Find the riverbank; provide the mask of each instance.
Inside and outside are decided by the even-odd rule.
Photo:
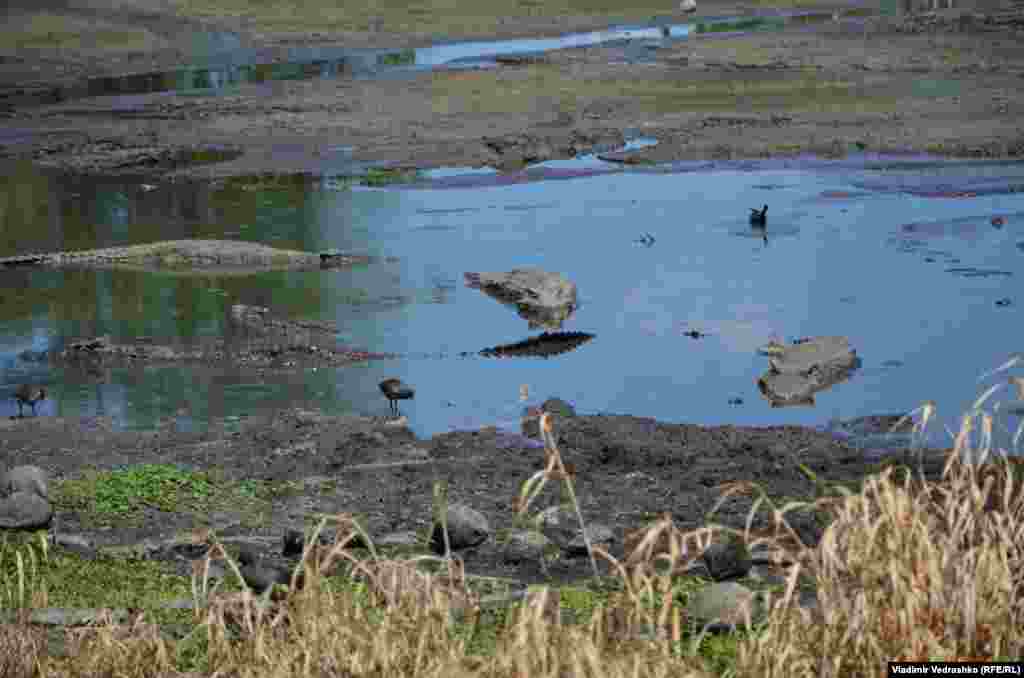
[[[42,105],[18,103],[71,77],[160,71],[189,65],[188,54],[169,60],[160,49],[41,50],[31,66],[23,51],[5,55],[0,90],[6,94],[8,123],[0,155],[31,158],[41,165],[76,171],[209,178],[240,175],[337,172],[364,163],[403,168],[489,165],[513,171],[530,162],[566,157],[614,144],[627,133],[656,138],[659,144],[622,156],[625,162],[788,156],[810,153],[836,158],[850,152],[923,152],[962,157],[1019,157],[1024,151],[1023,105],[1024,47],[1018,38],[1024,19],[1012,6],[990,6],[903,17],[862,16],[863,10],[842,9],[838,20],[806,21],[744,34],[701,34],[682,40],[651,41],[645,51],[622,43],[550,52],[536,59],[512,60],[494,69],[422,72],[381,79],[320,78],[240,85],[223,95],[210,91],[103,97]],[[237,43],[254,47],[268,64],[287,59],[288,44],[408,46],[425,42],[421,34],[317,34],[260,30],[250,24]],[[493,38],[593,29],[609,16],[601,14],[541,27],[539,17],[507,18]],[[700,16],[768,12],[769,8],[704,3],[696,16],[658,15],[654,22],[696,21]],[[183,22],[211,20],[184,16],[177,14],[138,14],[169,35]],[[832,5],[808,8],[832,12]]]

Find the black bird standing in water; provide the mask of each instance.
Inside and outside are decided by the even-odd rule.
[[[26,403],[31,406],[33,415],[36,414],[36,403],[47,398],[45,388],[41,387],[34,387],[27,384],[23,384],[16,389],[14,397],[18,404],[19,412],[19,417],[23,416],[23,407]]]
[[[750,207],[751,214],[750,217],[750,224],[753,226],[759,226],[763,227],[766,226],[766,215],[768,206],[764,205],[762,210],[758,210]]]
[[[399,413],[397,401],[407,399],[413,399],[415,392],[413,388],[403,383],[400,379],[394,378],[390,378],[380,382],[379,387],[389,402],[393,411],[397,416]]]

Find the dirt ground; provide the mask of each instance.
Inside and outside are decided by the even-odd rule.
[[[543,452],[523,436],[491,429],[445,433],[420,441],[404,426],[379,418],[349,417],[294,410],[267,417],[251,417],[230,428],[222,421],[203,433],[180,432],[170,422],[148,433],[112,431],[109,420],[30,417],[0,421],[0,446],[6,465],[36,464],[64,487],[53,492],[59,532],[85,536],[100,547],[135,545],[144,540],[164,541],[203,527],[213,528],[221,538],[243,537],[279,551],[283,531],[313,526],[319,514],[351,513],[363,518],[373,538],[406,531],[429,533],[434,480],[447,480],[449,502],[465,504],[487,516],[493,534],[484,544],[461,552],[469,573],[531,583],[578,580],[591,575],[587,558],[561,558],[545,575],[534,562],[507,563],[500,546],[502,535],[515,526],[512,504],[524,481],[544,466]],[[557,441],[565,461],[576,468],[575,489],[586,522],[610,527],[614,535],[611,553],[622,556],[626,532],[642,526],[668,512],[682,530],[705,526],[725,483],[755,481],[779,507],[791,500],[814,500],[817,488],[796,467],[803,463],[823,481],[856,488],[860,477],[881,467],[830,435],[798,427],[749,428],[664,424],[648,418],[608,415],[555,418]],[[98,513],[96,487],[85,485],[88,503],[77,503],[75,484],[90,475],[142,464],[170,464],[191,472],[208,472],[219,478],[218,490],[203,503],[148,501],[109,521]],[[741,530],[755,497],[746,494],[727,501],[712,521]],[[807,544],[816,544],[825,525],[812,511],[790,513],[790,522]],[[539,498],[531,515],[564,499],[554,482]],[[235,490],[251,482],[263,483],[259,501],[238,500]],[[930,454],[927,465],[929,476],[941,474],[942,454]],[[769,528],[771,512],[761,509],[753,528]],[[187,576],[189,564],[177,563]]]
[[[1017,157],[1024,154],[1024,40],[1024,6],[994,3],[930,14],[883,18],[847,8],[841,18],[740,35],[705,35],[648,46],[613,45],[551,52],[543,58],[487,70],[437,72],[369,80],[339,78],[243,85],[223,96],[179,95],[112,96],[38,105],[54,87],[89,76],[160,71],[189,63],[183,40],[200,26],[239,29],[240,45],[257,50],[267,62],[282,59],[291,44],[396,46],[424,44],[424,36],[383,33],[277,35],[225,20],[222,25],[163,12],[159,3],[125,2],[115,9],[80,0],[57,11],[104,36],[129,20],[155,37],[110,48],[73,47],[0,49],[0,114],[8,118],[0,137],[0,157],[29,156],[42,165],[82,171],[206,177],[271,173],[336,171],[354,160],[410,168],[477,165],[516,169],[524,163],[572,155],[615,140],[627,131],[659,139],[659,144],[621,158],[632,162],[779,156],[810,152],[832,156],[858,151],[891,152],[923,151],[969,157]],[[497,38],[597,28],[601,17],[547,18],[536,16],[509,19],[498,24]],[[183,148],[228,149],[223,162],[182,166]],[[754,14],[754,7],[703,1],[698,15]],[[28,9],[16,3],[8,8],[8,26],[27,21]],[[654,20],[665,23],[694,19],[665,13]],[[810,6],[831,12],[832,4]]]

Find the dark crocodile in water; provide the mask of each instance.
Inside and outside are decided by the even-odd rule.
[[[97,249],[37,254],[26,254],[0,258],[0,267],[17,267],[116,268],[151,270],[186,274],[205,273],[245,273],[272,270],[312,270],[337,267],[370,262],[367,256],[346,254],[336,250],[328,250],[317,253],[274,248],[254,242],[194,239],[166,241]]]

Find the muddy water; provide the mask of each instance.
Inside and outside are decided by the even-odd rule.
[[[52,397],[38,408],[42,415],[109,415],[124,427],[147,428],[163,417],[175,417],[182,427],[201,427],[208,418],[304,404],[330,411],[387,414],[376,385],[385,376],[398,376],[417,387],[417,399],[401,404],[418,434],[484,425],[515,426],[521,384],[529,386],[529,405],[557,395],[586,413],[611,412],[706,424],[822,424],[831,419],[904,410],[933,399],[950,427],[987,383],[976,378],[1020,350],[1024,307],[1024,165],[852,159],[843,163],[805,161],[681,166],[635,171],[585,158],[573,163],[550,163],[517,175],[451,170],[424,174],[415,185],[371,188],[340,179],[257,186],[239,181],[217,188],[202,184],[145,185],[40,174],[27,165],[5,166],[0,177],[0,255],[186,237],[238,238],[312,250],[332,247],[397,258],[345,271],[263,274],[240,278],[190,278],[119,272],[1,271],[0,278],[0,391],[6,397],[22,381],[47,382]],[[406,356],[354,368],[290,372],[264,376],[203,368],[110,369],[92,373],[56,370],[36,355],[76,335],[149,336],[155,341],[188,344],[231,333],[227,310],[233,303],[263,304],[291,316],[335,321],[339,343]],[[465,271],[504,271],[521,265],[559,271],[579,285],[580,307],[562,329],[593,333],[597,338],[566,354],[548,359],[498,359],[460,355],[537,335],[516,313],[462,283]],[[822,334],[847,335],[864,362],[852,379],[817,394],[814,407],[772,408],[754,382],[768,365],[754,350],[775,335],[787,339]],[[747,222],[748,207],[769,204],[767,232],[753,231]],[[12,398],[0,400],[0,417],[17,412]]]

